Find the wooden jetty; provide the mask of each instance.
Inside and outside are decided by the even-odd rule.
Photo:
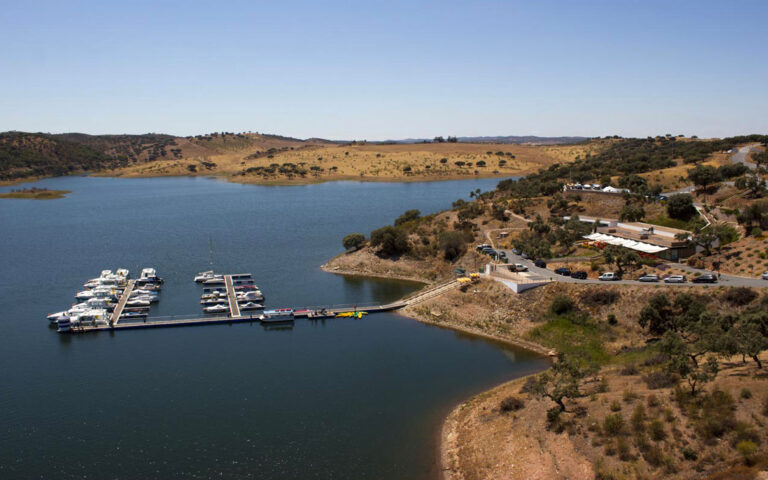
[[[112,313],[110,324],[116,326],[119,321],[127,302],[129,299],[134,287],[136,280],[128,280],[125,288],[119,300]]]
[[[233,282],[233,275],[225,275],[224,278],[227,296],[229,304],[230,318],[239,318],[241,314],[234,287]]]

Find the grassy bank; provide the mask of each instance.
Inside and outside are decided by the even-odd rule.
[[[31,188],[33,189],[24,189],[16,191],[12,191],[7,193],[0,193],[0,198],[13,199],[24,199],[47,200],[63,198],[72,191],[65,190],[54,190]]]

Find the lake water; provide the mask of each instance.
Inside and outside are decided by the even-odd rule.
[[[424,183],[373,183],[341,182],[295,187],[248,186],[201,178],[125,179],[70,177],[43,180],[32,185],[74,191],[68,198],[49,201],[0,199],[0,478],[186,479],[190,478],[327,479],[432,479],[439,471],[436,452],[440,423],[455,404],[497,383],[541,369],[546,361],[524,351],[427,325],[391,313],[370,315],[362,319],[297,320],[293,329],[265,330],[259,323],[143,330],[63,336],[50,329],[44,315],[70,306],[75,290],[103,269],[155,267],[166,282],[153,315],[198,315],[200,288],[191,281],[194,273],[208,268],[211,238],[215,270],[230,273],[250,272],[266,296],[267,307],[392,301],[420,287],[408,282],[345,278],[320,271],[319,265],[342,251],[341,238],[349,232],[367,232],[390,222],[408,208],[419,208],[424,214],[441,210],[476,188],[491,190],[498,179]]]

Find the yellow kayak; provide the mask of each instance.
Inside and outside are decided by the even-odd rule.
[[[345,317],[358,318],[362,318],[363,315],[367,315],[367,312],[341,312],[336,314],[336,317]]]

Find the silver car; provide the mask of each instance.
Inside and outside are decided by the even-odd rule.
[[[664,282],[669,284],[670,283],[686,283],[686,277],[683,275],[670,275],[664,279]]]
[[[654,274],[647,274],[638,278],[639,283],[640,282],[659,282],[659,278],[658,275]]]

